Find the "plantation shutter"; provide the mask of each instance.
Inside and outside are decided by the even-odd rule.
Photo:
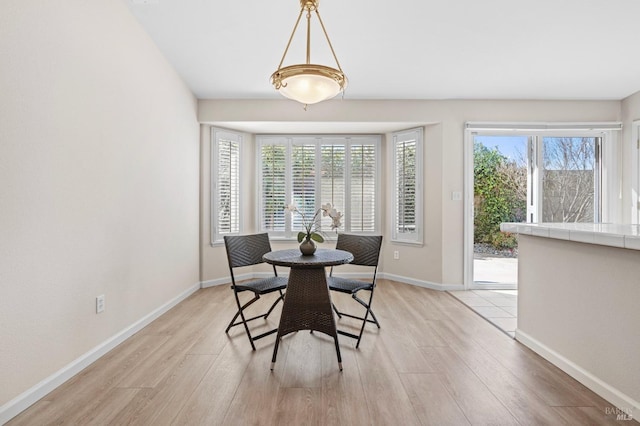
[[[413,129],[394,134],[393,144],[394,194],[393,236],[394,240],[404,240],[416,242],[420,242],[422,233],[421,226],[421,220],[422,212],[420,187],[421,189],[422,163],[421,159],[422,129]]]
[[[345,167],[345,161],[346,147],[344,142],[344,138],[336,139],[328,139],[323,139],[323,143],[321,147],[321,171],[320,175],[321,189],[321,201],[322,205],[329,203],[339,212],[345,213],[346,184]],[[326,216],[321,218],[322,230],[325,232],[336,231],[331,229],[332,221],[330,217]],[[344,219],[341,226],[337,231],[344,231]]]
[[[396,201],[397,211],[397,220],[396,224],[398,231],[403,233],[415,231],[415,187],[416,183],[415,174],[415,140],[400,141],[396,146],[396,179],[397,197]]]
[[[372,143],[365,143],[359,144],[355,143],[350,146],[350,189],[349,193],[350,203],[350,230],[353,232],[374,232],[376,229],[376,196],[377,162],[376,145]]]
[[[261,166],[261,210],[260,214],[261,230],[271,232],[285,232],[285,215],[284,208],[286,204],[286,162],[287,148],[285,144],[272,143],[261,145],[260,156]]]
[[[312,220],[315,212],[318,207],[316,204],[316,144],[313,139],[297,139],[293,141],[292,152],[291,170],[292,202],[305,217],[308,222]],[[292,231],[298,231],[304,231],[302,215],[296,214],[292,216]]]
[[[332,219],[319,213],[313,228],[323,232],[325,237],[334,238],[337,232],[380,233],[378,185],[380,181],[379,165],[380,159],[380,137],[376,135],[333,136],[313,135],[258,135],[258,152],[260,196],[258,207],[260,231],[269,232],[270,237],[291,238],[304,229],[303,221],[309,224],[320,207],[329,203],[341,216],[339,229],[332,229]],[[304,217],[297,213],[291,214],[283,210],[287,204],[294,204]]]
[[[224,235],[238,234],[240,230],[240,151],[242,136],[236,133],[213,129],[212,146],[212,151],[214,170],[214,181],[212,187],[213,212],[212,217],[213,221],[212,228],[212,241],[220,241]]]

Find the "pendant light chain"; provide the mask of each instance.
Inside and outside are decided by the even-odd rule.
[[[339,62],[334,50],[331,42],[328,35],[321,17],[317,9],[315,11],[319,21],[322,29],[327,41],[335,61],[339,69],[342,73],[342,69]]]
[[[288,42],[280,62],[278,66],[278,69],[282,68],[282,65],[287,54],[292,41],[299,24],[301,18],[304,11],[304,9],[301,9]]]

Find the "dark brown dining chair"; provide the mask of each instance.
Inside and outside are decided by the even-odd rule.
[[[350,294],[354,300],[366,309],[366,311],[363,316],[359,316],[339,311],[334,303],[333,308],[340,319],[343,316],[361,320],[362,324],[358,335],[339,330],[338,333],[358,340],[357,341],[356,348],[358,349],[366,323],[373,323],[380,329],[380,325],[376,317],[371,308],[374,292],[376,285],[376,277],[380,251],[383,237],[379,236],[344,234],[339,234],[337,240],[336,249],[347,251],[353,253],[354,259],[350,264],[371,267],[373,270],[373,277],[369,280],[364,280],[344,278],[333,276],[334,269],[332,266],[328,280],[329,290]],[[365,301],[358,297],[359,291],[369,291],[368,301]]]
[[[287,285],[287,278],[278,276],[275,265],[273,268],[273,275],[265,278],[244,281],[237,283],[234,274],[234,269],[263,263],[263,255],[271,251],[271,247],[267,233],[249,235],[233,236],[224,236],[224,239],[232,282],[232,287],[238,309],[225,331],[227,334],[233,326],[243,325],[253,350],[256,350],[254,341],[277,332],[277,328],[268,331],[256,336],[252,336],[247,323],[259,318],[266,319],[276,306],[285,296],[283,292]],[[262,295],[278,291],[279,295],[267,312],[247,319],[244,310],[262,297]],[[239,294],[243,292],[252,292],[254,297],[243,305],[241,304]],[[236,321],[239,316],[240,320]]]

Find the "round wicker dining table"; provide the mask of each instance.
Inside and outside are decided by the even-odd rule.
[[[308,330],[322,332],[334,338],[339,367],[342,371],[342,363],[338,341],[338,336],[329,289],[327,284],[325,267],[350,263],[353,259],[353,255],[347,251],[331,249],[318,249],[312,256],[303,256],[298,248],[268,252],[262,257],[265,262],[278,266],[291,267],[271,363],[271,371],[274,368],[279,344],[282,337],[290,333],[301,330]]]

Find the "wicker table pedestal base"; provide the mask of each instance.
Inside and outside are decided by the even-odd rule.
[[[291,268],[272,358],[271,371],[274,367],[281,338],[287,334],[301,330],[308,330],[321,332],[333,337],[334,341],[340,370],[342,370],[342,364],[338,340],[338,336],[326,275],[325,267],[333,265],[348,263],[354,259],[350,252],[338,250],[317,250],[313,256],[301,256],[299,250],[285,250],[268,253],[264,256],[264,260],[275,265],[292,267]]]

